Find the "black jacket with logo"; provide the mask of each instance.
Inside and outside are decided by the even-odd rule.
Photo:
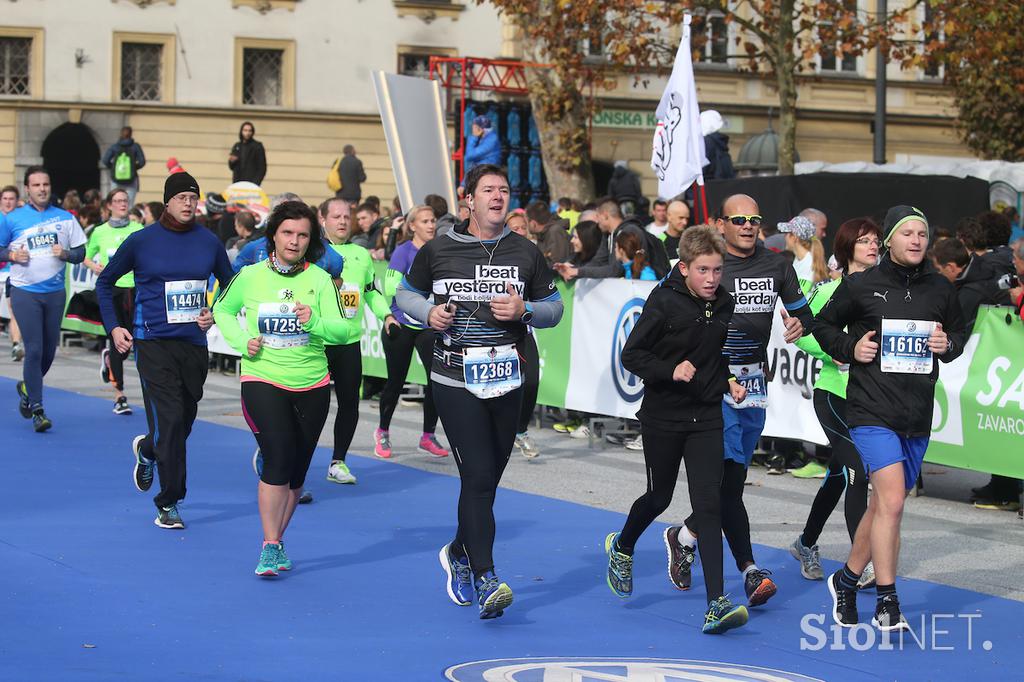
[[[636,415],[642,424],[666,431],[692,431],[722,428],[722,398],[728,390],[729,368],[723,349],[734,307],[733,297],[720,285],[714,301],[704,301],[690,292],[678,268],[674,268],[669,276],[651,292],[641,314],[622,351],[621,358],[624,367],[644,381],[645,391],[641,408]],[[675,366],[687,359],[697,370],[691,382],[674,381],[672,377]]]
[[[824,351],[836,360],[851,363],[847,397],[847,419],[850,426],[881,426],[907,437],[929,436],[931,429],[935,383],[938,376],[938,363],[933,362],[931,374],[882,373],[880,360],[882,355],[881,323],[883,318],[940,322],[949,339],[950,350],[936,357],[943,362],[951,362],[963,352],[966,339],[963,317],[954,286],[934,269],[927,260],[914,269],[895,264],[886,253],[876,267],[844,278],[827,304],[818,314],[814,334]],[[873,339],[880,347],[873,362],[857,363],[853,356],[856,343],[869,331],[875,331]]]

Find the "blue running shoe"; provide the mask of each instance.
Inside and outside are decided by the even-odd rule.
[[[632,594],[633,588],[632,574],[633,560],[632,556],[617,551],[618,532],[612,532],[605,538],[605,550],[608,557],[607,583],[612,591],[620,598],[628,597]]]
[[[22,417],[29,420],[32,416],[32,412],[27,392],[27,389],[24,381],[17,381],[16,388],[19,398],[19,412]]]
[[[705,622],[702,628],[703,634],[720,634],[748,623],[749,616],[747,608],[742,605],[736,606],[731,603],[726,596],[720,596],[709,604],[705,617]]]
[[[479,618],[484,619],[490,619],[502,616],[504,609],[511,605],[513,598],[512,590],[491,571],[488,571],[478,578],[475,586],[479,611]]]
[[[450,551],[450,544],[445,544],[439,552],[439,560],[447,576],[446,589],[449,597],[457,606],[470,606],[473,601],[473,591],[472,578],[468,558],[456,558]]]
[[[32,413],[32,419],[33,427],[36,432],[44,432],[52,427],[52,422],[45,414],[42,407],[40,406],[34,409]]]
[[[289,571],[293,569],[293,564],[286,554],[283,541],[278,545],[279,547],[277,562],[277,569],[280,571]]]
[[[278,559],[280,551],[280,545],[275,543],[268,543],[263,545],[258,564],[255,570],[256,575],[262,577],[273,577],[278,576]]]
[[[145,492],[149,490],[153,482],[156,461],[145,458],[142,454],[141,444],[147,435],[138,435],[133,440],[132,445],[132,449],[135,461],[133,472],[134,483],[137,489],[141,492]]]
[[[256,474],[258,478],[262,476],[263,462],[263,458],[262,453],[260,448],[258,447],[254,453],[252,459],[252,463],[253,469]]]

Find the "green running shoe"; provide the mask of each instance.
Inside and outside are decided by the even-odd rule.
[[[703,634],[721,634],[727,631],[741,626],[747,623],[749,616],[747,608],[742,605],[736,606],[732,604],[726,596],[721,596],[711,602],[705,616],[705,622],[702,628]]]
[[[824,479],[827,473],[827,468],[821,464],[815,461],[811,461],[799,468],[790,470],[790,472],[794,477],[804,479]]]
[[[288,557],[285,551],[283,540],[279,546],[277,562],[277,567],[279,571],[290,571],[293,567],[292,561]]]
[[[617,551],[618,532],[612,532],[605,538],[605,550],[608,557],[607,583],[611,590],[619,597],[624,598],[630,596],[633,590],[632,571],[634,557]]]
[[[281,545],[274,543],[268,543],[263,545],[260,556],[259,562],[255,570],[255,575],[263,577],[273,577],[278,575],[279,554],[281,549]]]

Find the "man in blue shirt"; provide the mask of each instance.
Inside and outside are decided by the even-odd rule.
[[[225,250],[216,235],[195,223],[200,187],[192,176],[184,172],[170,175],[165,181],[164,200],[166,207],[158,221],[129,236],[113,256],[97,280],[96,290],[104,325],[119,352],[125,353],[134,345],[148,423],[148,433],[136,437],[133,442],[135,486],[143,492],[151,488],[155,468],[160,477],[160,492],[153,498],[159,513],[154,523],[162,528],[181,529],[185,527],[176,505],[186,495],[186,441],[196,417],[208,369],[206,330],[214,323],[205,292],[212,273],[224,289],[233,275]],[[128,271],[134,271],[136,286],[136,312],[133,331],[119,325],[113,301],[113,284]]]
[[[51,187],[49,172],[41,166],[31,166],[25,172],[26,204],[0,219],[0,261],[10,260],[11,306],[21,328],[25,350],[23,380],[17,384],[20,414],[32,420],[35,431],[42,432],[51,428],[52,422],[43,412],[42,397],[43,379],[55,357],[65,305],[65,283],[66,263],[80,263],[84,259],[86,238],[76,218],[67,211],[50,205]]]

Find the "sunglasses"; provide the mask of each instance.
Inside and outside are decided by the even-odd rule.
[[[735,226],[742,226],[748,222],[753,226],[759,226],[763,220],[763,216],[754,214],[756,215],[742,215],[724,216],[723,219],[729,221]]]

